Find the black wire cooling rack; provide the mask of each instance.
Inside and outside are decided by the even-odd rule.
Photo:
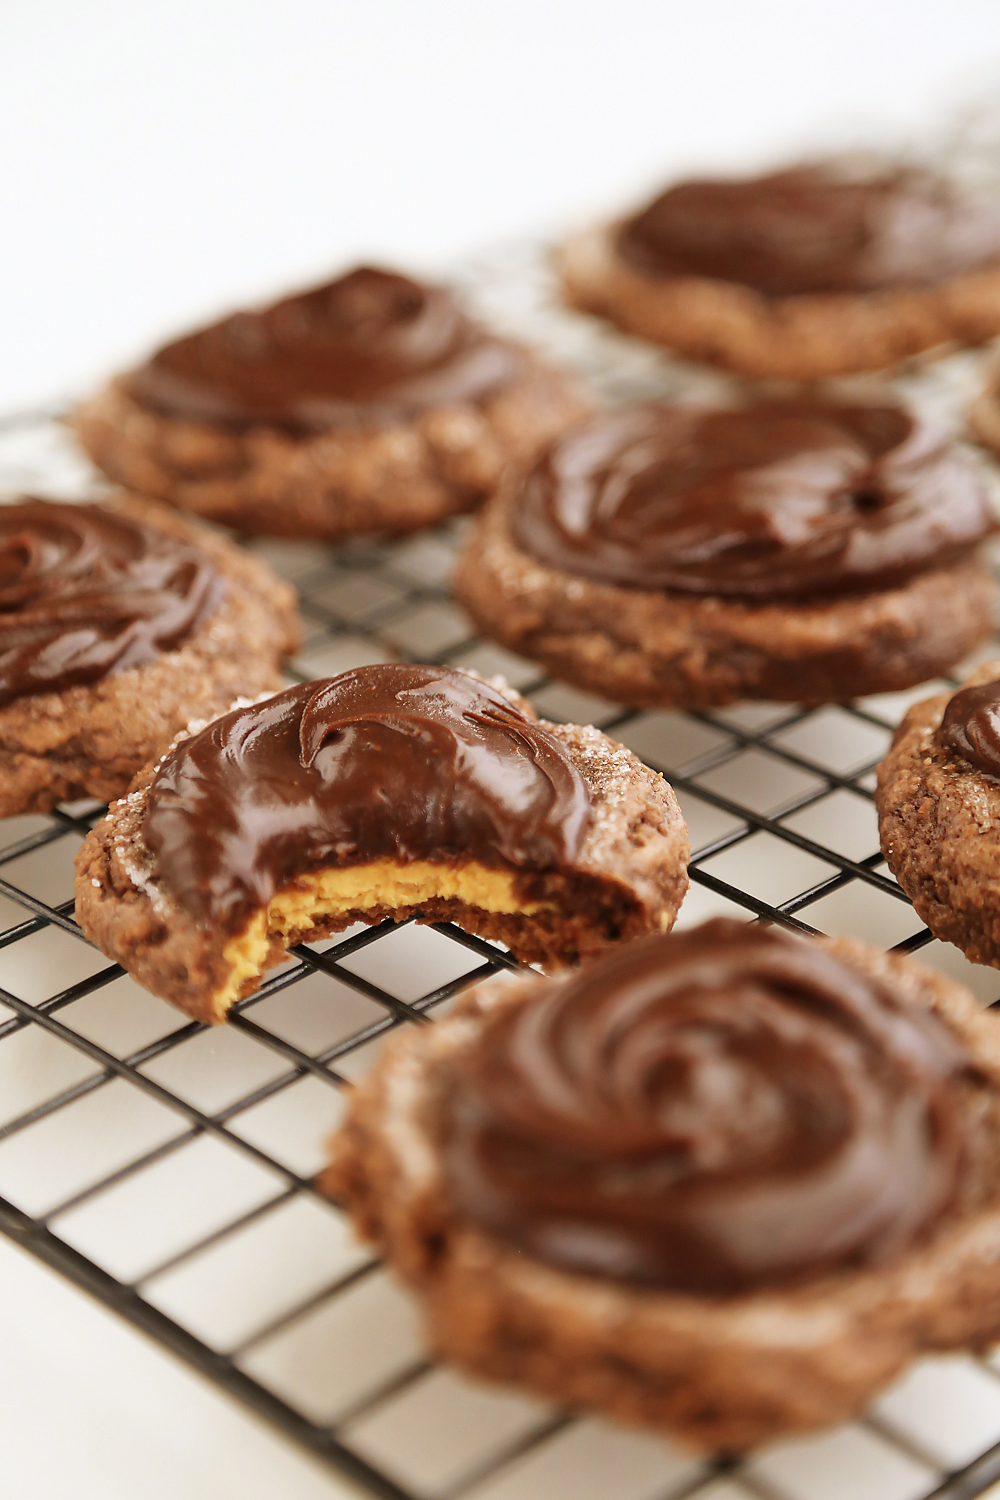
[[[504,952],[449,925],[364,928],[295,951],[223,1028],[204,1029],[152,998],[84,942],[72,918],[72,854],[103,808],[83,803],[0,824],[0,1230],[251,1407],[368,1493],[389,1500],[748,1500],[970,1500],[1000,1482],[1000,1356],[924,1359],[858,1421],[735,1464],[696,1459],[653,1437],[562,1414],[528,1397],[481,1387],[427,1361],[409,1300],[351,1237],[343,1216],[310,1187],[347,1087],[361,1075],[387,1032],[433,1013],[469,983],[512,963]],[[872,799],[873,771],[905,706],[933,687],[810,711],[757,703],[700,715],[628,711],[544,679],[535,666],[477,638],[446,590],[460,523],[399,543],[328,549],[305,543],[250,543],[300,590],[307,640],[289,675],[300,680],[391,657],[450,663],[508,677],[546,717],[596,723],[668,775],[681,800],[695,851],[682,925],[721,911],[900,947],[968,983],[985,1006],[998,1000],[1000,976],[930,938],[881,861]],[[464,277],[484,308],[590,376],[608,399],[715,389],[721,382],[551,307],[538,254],[517,248],[480,261]],[[0,488],[78,496],[101,489],[50,412],[0,422]],[[978,360],[963,355],[900,379],[907,394],[947,414],[965,397]]]

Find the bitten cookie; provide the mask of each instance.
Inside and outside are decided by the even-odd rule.
[[[548,1399],[673,1432],[695,1446],[731,1452],[850,1416],[921,1351],[981,1346],[1000,1332],[1000,1024],[956,984],[906,958],[847,940],[803,941],[778,931],[718,920],[687,932],[619,947],[568,978],[486,981],[431,1027],[406,1028],[387,1043],[369,1076],[353,1090],[329,1167],[318,1181],[421,1297],[433,1351],[479,1376],[524,1386]]]
[[[75,414],[75,431],[95,462],[112,478],[244,532],[316,537],[333,541],[358,533],[406,533],[477,506],[506,466],[528,464],[542,445],[590,407],[568,377],[470,319],[448,288],[426,285],[384,270],[360,268],[337,280],[283,300],[263,310],[239,312],[160,349],[145,365],[117,379]]]
[[[684,354],[749,376],[811,379],[888,367],[909,356],[945,344],[977,345],[1000,333],[1000,212],[984,196],[972,197],[930,171],[883,162],[856,164],[829,161],[787,169],[754,179],[686,181],[669,188],[634,217],[584,232],[565,245],[558,259],[565,294],[571,305],[605,316],[621,328]]]
[[[913,706],[901,722],[888,755],[879,766],[876,799],[882,849],[889,866],[921,918],[936,936],[957,945],[971,961],[1000,967],[1000,660],[981,667],[956,694],[940,693]]]
[[[615,941],[670,928],[687,886],[688,835],[670,786],[628,751],[592,728],[544,723],[518,695],[451,668],[391,664],[363,668],[289,690],[255,706],[241,707],[179,741],[164,758],[138,775],[128,795],[88,837],[77,856],[76,916],[85,934],[145,986],[201,1021],[218,1022],[296,942],[311,941],[360,921],[446,920],[505,943],[522,960],[550,965],[570,963]]]
[[[297,645],[299,624],[293,591],[267,568],[209,530],[136,496],[122,494],[97,504],[66,504],[30,498],[0,506],[0,815],[48,810],[61,801],[88,795],[104,800],[122,794],[139,768],[158,755],[188,721],[217,714],[238,695],[254,696],[280,685],[280,658]]]
[[[982,479],[971,464],[913,416],[892,406],[850,406],[804,400],[721,409],[644,406],[597,414],[555,442],[525,477],[510,477],[476,522],[454,578],[454,590],[481,630],[569,682],[629,705],[698,708],[750,697],[818,703],[909,686],[951,667],[993,630],[994,585],[978,546],[994,527]]]

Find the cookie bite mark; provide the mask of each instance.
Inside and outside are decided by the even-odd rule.
[[[946,343],[979,344],[1000,332],[1000,214],[984,194],[973,195],[931,171],[880,160],[805,164],[755,178],[682,182],[668,189],[631,218],[584,232],[563,247],[559,260],[565,295],[571,304],[606,317],[624,329],[690,356],[749,376],[809,379],[888,367],[909,356]]]
[[[1000,967],[1000,660],[981,667],[956,694],[940,693],[912,706],[899,726],[890,751],[878,768],[876,799],[882,848],[889,866],[920,917],[936,936],[959,947],[971,961]]]
[[[1000,1329],[995,1261],[1000,1245],[1000,1025],[961,987],[907,959],[846,940],[803,941],[778,931],[718,920],[696,929],[615,949],[570,977],[487,980],[435,1025],[398,1034],[354,1092],[319,1187],[349,1210],[357,1226],[422,1298],[434,1351],[479,1376],[526,1387],[546,1398],[676,1434],[698,1447],[732,1452],[849,1417],[921,1350],[978,1347]]]
[[[205,529],[137,496],[118,494],[99,504],[72,504],[26,497],[0,508],[0,815],[47,810],[62,800],[89,794],[104,800],[122,793],[137,770],[165,747],[193,716],[212,716],[241,692],[256,693],[279,686],[281,656],[298,642],[298,622],[293,591],[264,566]]]
[[[518,893],[514,872],[492,869],[474,862],[453,867],[418,859],[404,866],[389,860],[382,860],[301,877],[273,897],[265,909],[255,915],[246,929],[227,943],[223,957],[231,966],[229,983],[213,1002],[221,1018],[238,997],[247,978],[258,978],[267,964],[271,942],[274,937],[291,945],[305,935],[362,920],[373,912],[414,914],[433,905],[460,914],[468,922],[500,918],[517,916],[529,920],[544,911],[556,912],[555,900],[533,901]]]
[[[994,585],[979,546],[994,529],[982,477],[926,425],[899,407],[800,400],[718,409],[646,405],[593,416],[551,445],[525,477],[512,477],[485,509],[459,562],[454,589],[481,629],[564,679],[632,706],[705,707],[750,697],[821,703],[906,686],[946,669],[988,635],[993,624]]]
[[[590,407],[567,378],[466,315],[452,291],[377,268],[361,267],[332,282],[292,296],[261,310],[238,312],[167,345],[80,410],[75,421],[81,441],[105,471],[179,506],[248,531],[336,539],[357,533],[410,531],[474,507],[511,462],[523,464],[552,436]]]
[[[543,724],[520,697],[453,669],[393,664],[359,669],[239,708],[178,742],[86,840],[78,860],[77,915],[85,932],[149,988],[202,1020],[221,1021],[234,1001],[251,992],[291,944],[335,932],[360,920],[448,920],[505,943],[523,960],[559,966],[619,939],[670,927],[686,887],[687,834],[668,784],[594,729]]]

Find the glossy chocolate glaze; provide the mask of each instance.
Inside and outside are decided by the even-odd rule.
[[[1000,259],[1000,210],[984,197],[963,196],[953,184],[927,171],[889,165],[854,174],[834,163],[819,163],[750,179],[685,181],[667,190],[621,228],[617,241],[620,255],[642,273],[654,277],[698,276],[743,284],[771,296],[924,287]]]
[[[475,1040],[455,1056],[439,1090],[446,1169],[456,1213],[554,1267],[682,1292],[732,1293],[847,1266],[876,1265],[890,1260],[939,1220],[953,1198],[965,1156],[953,1081],[967,1061],[958,1043],[932,1015],[901,1003],[888,987],[810,943],[770,930],[718,919],[683,934],[629,944],[526,1000],[487,1013]]]
[[[147,794],[144,840],[153,860],[149,879],[201,922],[236,932],[282,888],[311,871],[381,859],[479,862],[488,866],[537,871],[569,865],[578,851],[590,817],[589,793],[562,744],[495,689],[453,668],[389,664],[358,668],[331,679],[296,686],[264,702],[225,715],[168,753]]]
[[[553,444],[519,487],[511,520],[516,540],[527,553],[559,570],[622,586],[757,601],[839,595],[893,586],[927,569],[967,556],[994,528],[983,482],[971,464],[900,408],[774,401],[721,410],[646,405],[598,414]]]
[[[426,285],[384,270],[362,267],[332,282],[282,300],[260,311],[240,311],[162,348],[130,378],[131,393],[141,403],[165,416],[242,427],[266,425],[305,433],[348,427],[375,427],[408,420],[432,408],[482,401],[515,379],[523,365],[522,353],[469,319],[448,288]]]
[[[948,702],[937,736],[938,742],[978,769],[1000,779],[1000,679],[983,684],[961,689]]]
[[[0,708],[20,697],[58,691],[143,666],[183,643],[220,602],[224,586],[209,557],[195,546],[117,512],[94,505],[61,504],[33,497],[0,507]]]

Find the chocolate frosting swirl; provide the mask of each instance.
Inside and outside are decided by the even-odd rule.
[[[515,379],[523,364],[519,350],[469,320],[448,288],[426,285],[384,270],[362,267],[332,282],[282,300],[260,311],[240,311],[162,348],[130,378],[131,393],[140,403],[164,415],[242,428],[262,424],[304,433],[349,427],[375,427],[408,420],[432,408],[482,401]]]
[[[148,791],[143,837],[153,860],[149,879],[166,890],[195,920],[234,932],[295,878],[319,869],[376,860],[458,862],[536,871],[573,863],[591,815],[586,786],[562,743],[490,685],[452,668],[389,663],[359,668],[329,679],[294,687],[268,700],[227,714],[169,752]]]
[[[896,585],[923,570],[967,556],[993,528],[984,484],[972,465],[904,411],[891,406],[851,406],[799,401],[761,402],[744,408],[715,410],[647,405],[598,414],[551,445],[517,491],[512,518],[515,540],[532,556],[562,571],[626,587],[759,601],[845,594]]]
[[[965,687],[956,692],[947,704],[937,735],[938,743],[959,756],[972,766],[996,778],[1000,778],[1000,679],[976,686]]]
[[[872,171],[852,172],[832,162],[797,167],[750,179],[686,181],[669,188],[621,228],[617,242],[620,255],[642,273],[654,277],[697,276],[744,284],[770,296],[857,291],[927,286],[1000,259],[1000,212],[987,198],[962,195],[954,184],[923,169],[884,165]]]
[[[0,507],[0,708],[19,697],[57,691],[146,665],[188,638],[218,605],[224,586],[208,555],[195,546],[122,514],[96,505],[61,504],[33,497]]]
[[[486,1015],[475,1040],[456,1055],[440,1090],[446,1171],[457,1213],[554,1267],[682,1292],[731,1293],[831,1270],[887,1262],[933,1225],[952,1202],[965,1157],[954,1081],[967,1060],[956,1039],[930,1013],[902,1003],[889,987],[820,948],[771,929],[717,920],[684,934],[628,944],[573,976]]]

